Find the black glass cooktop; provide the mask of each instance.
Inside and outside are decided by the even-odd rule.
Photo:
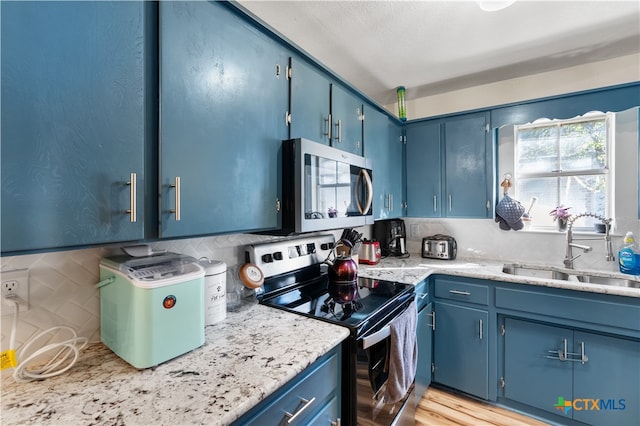
[[[386,317],[405,302],[413,298],[414,290],[413,285],[381,280],[358,277],[357,292],[353,301],[349,303],[338,303],[330,296],[328,288],[328,277],[324,274],[280,290],[271,295],[265,294],[261,300],[262,304],[278,308],[346,326],[357,332],[357,334],[373,326]]]

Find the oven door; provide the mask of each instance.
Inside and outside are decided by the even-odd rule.
[[[415,424],[415,405],[412,396],[414,385],[411,386],[402,400],[394,404],[386,404],[383,397],[385,390],[388,373],[388,362],[390,339],[389,323],[407,308],[410,303],[403,305],[393,317],[383,325],[372,330],[357,339],[356,373],[357,399],[357,426],[377,426]]]

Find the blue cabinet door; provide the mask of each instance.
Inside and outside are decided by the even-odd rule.
[[[433,303],[436,316],[436,325],[434,333],[433,353],[435,368],[433,375],[433,381],[484,399],[488,399],[488,369],[489,365],[488,356],[488,311],[437,301]]]
[[[331,145],[339,149],[358,155],[363,155],[363,127],[362,114],[363,105],[362,100],[337,83],[331,83],[331,116],[333,121],[331,136],[332,136]]]
[[[290,56],[285,49],[262,33],[222,3],[216,2],[162,2],[160,6],[160,85],[161,89],[160,194],[160,236],[168,237],[278,228],[279,216],[276,208],[280,188],[278,174],[281,142],[287,135],[285,115],[288,99],[288,83],[283,72]]]
[[[637,425],[640,418],[640,342],[632,340],[575,331],[574,338],[573,353],[580,354],[584,352],[586,362],[574,362],[573,384],[574,388],[573,400],[581,399],[600,400],[595,404],[591,401],[575,401],[575,406],[573,410],[573,419],[593,425]]]
[[[433,303],[429,303],[418,312],[417,326],[418,362],[415,381],[416,397],[417,401],[419,401],[431,382],[432,347],[433,319]]]
[[[145,69],[149,39],[145,37],[147,4],[143,2],[2,2],[1,6],[1,101],[2,252],[7,252],[83,245],[140,239],[144,237],[144,153],[146,120],[155,112],[145,110],[148,78]],[[126,212],[132,208],[131,202],[137,206],[136,218]],[[135,173],[137,186],[132,193],[131,173]]]
[[[318,143],[330,144],[329,136],[331,129],[330,104],[330,83],[329,77],[307,62],[293,57],[291,61],[291,115],[290,134],[291,138],[305,138]]]
[[[390,121],[387,115],[365,104],[364,109],[365,114],[364,127],[364,155],[373,162],[374,214],[374,219],[383,219],[394,218],[402,216],[402,151],[403,147],[400,140],[401,128]]]
[[[488,177],[492,175],[492,156],[487,148],[488,144],[488,113],[481,113],[448,120],[444,123],[445,168],[444,191],[445,199],[444,216],[449,217],[485,218],[490,216],[491,184]]]
[[[505,322],[504,349],[504,378],[505,382],[504,397],[559,415],[564,415],[563,410],[556,409],[559,399],[569,401],[573,399],[572,376],[573,362],[560,359],[560,354],[564,354],[565,341],[569,352],[572,347],[572,331],[564,328],[546,325],[506,317]]]
[[[406,169],[407,217],[440,217],[442,213],[442,178],[441,155],[441,127],[439,121],[428,121],[410,125],[406,129]]]

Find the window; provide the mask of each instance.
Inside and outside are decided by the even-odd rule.
[[[569,213],[574,215],[585,212],[593,213],[607,218],[611,214],[609,173],[610,155],[610,138],[609,119],[605,113],[591,113],[579,118],[568,120],[539,120],[531,124],[515,126],[515,150],[514,155],[515,183],[515,197],[525,204],[530,200],[537,199],[537,205],[534,227],[541,229],[554,227],[553,218],[547,214],[558,206],[571,207]],[[573,225],[577,228],[591,228],[597,219],[588,217],[578,219]]]

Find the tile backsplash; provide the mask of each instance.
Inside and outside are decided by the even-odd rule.
[[[120,244],[108,247],[4,257],[0,258],[1,270],[28,269],[30,284],[30,310],[20,315],[17,337],[17,346],[38,332],[60,324],[75,328],[79,335],[87,337],[93,342],[100,341],[99,292],[94,286],[98,281],[99,261],[103,257],[121,253]],[[439,233],[450,234],[458,240],[458,258],[499,260],[549,264],[561,266],[565,249],[565,233],[542,232],[501,231],[495,221],[472,219],[421,219],[405,218],[408,250],[415,256],[419,256],[422,237]],[[269,240],[276,237],[248,234],[232,234],[220,236],[155,242],[150,244],[153,248],[186,254],[196,258],[205,257],[224,261],[229,268],[244,262],[243,247],[248,244]],[[584,254],[576,260],[575,267],[612,271],[617,270],[617,263],[604,261],[605,249],[604,241],[593,240],[584,242],[593,247],[592,251]],[[7,349],[12,322],[12,315],[2,315],[1,350]],[[612,238],[614,251],[616,255],[623,239],[619,234]],[[635,222],[629,230],[640,236],[640,222]],[[370,229],[358,229],[366,235],[370,235]],[[1,305],[0,309],[6,313],[7,305]]]

